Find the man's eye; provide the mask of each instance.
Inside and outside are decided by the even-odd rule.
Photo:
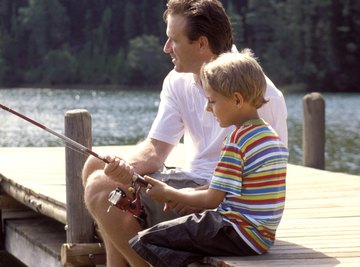
[[[216,101],[212,101],[208,100],[209,105],[210,104],[214,104],[215,102]]]

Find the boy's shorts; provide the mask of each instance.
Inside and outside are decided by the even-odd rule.
[[[169,221],[162,222],[155,226],[140,232],[128,242],[138,254],[154,266],[168,266],[177,267],[186,265],[199,260],[206,256],[241,256],[258,255],[241,238],[233,227],[231,223],[223,220],[223,216],[217,212],[212,210],[208,210],[202,213],[196,213],[188,215]]]
[[[170,210],[163,212],[164,204],[151,200],[147,194],[146,195],[146,190],[141,190],[140,197],[142,206],[144,207],[144,211],[146,215],[146,221],[145,228],[153,226],[158,223],[176,218],[178,218],[180,215]],[[171,169],[170,171],[162,172],[158,172],[148,175],[151,177],[160,180],[173,187],[178,189],[181,188],[194,188],[199,186],[206,185],[209,183],[206,179],[194,178],[185,173],[179,169]]]

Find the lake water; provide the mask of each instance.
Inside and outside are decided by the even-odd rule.
[[[64,130],[64,116],[65,112],[72,109],[83,108],[89,110],[92,116],[93,132],[93,145],[115,145],[134,144],[145,137],[156,114],[159,101],[159,92],[129,91],[90,90],[70,89],[27,89],[0,89],[0,103],[28,116],[49,128],[63,134]],[[325,157],[327,170],[345,172],[360,175],[360,115],[359,111],[360,101],[360,94],[337,94],[323,93],[326,103],[326,152]],[[7,112],[0,109],[0,147],[25,146],[57,146],[61,145],[58,139],[50,134]],[[302,99],[305,94],[285,94],[288,111],[288,116],[290,163],[302,165]]]

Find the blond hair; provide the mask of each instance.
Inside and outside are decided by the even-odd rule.
[[[200,73],[200,78],[204,86],[210,86],[215,91],[227,97],[232,96],[234,92],[239,92],[247,103],[248,103],[256,108],[259,108],[268,101],[264,97],[266,86],[266,82],[264,73],[253,53],[250,49],[245,49],[238,53],[232,53],[230,52],[222,54],[214,60],[202,66]]]

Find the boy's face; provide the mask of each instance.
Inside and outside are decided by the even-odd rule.
[[[199,41],[190,42],[188,38],[185,33],[186,24],[186,20],[183,16],[177,15],[168,15],[167,20],[167,26],[166,33],[168,38],[164,46],[163,51],[171,56],[174,65],[174,69],[178,72],[190,72],[196,74],[198,74],[202,65],[204,61],[200,54],[200,46]]]
[[[219,123],[220,127],[225,128],[234,125],[238,126],[238,114],[237,102],[235,98],[231,97],[227,97],[215,91],[207,84],[204,87],[205,94],[208,99],[206,110],[213,113]]]

